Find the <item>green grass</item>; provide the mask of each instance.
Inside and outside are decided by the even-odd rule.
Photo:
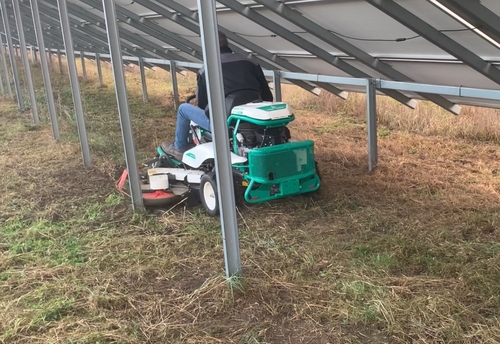
[[[19,114],[16,103],[7,99],[0,100],[0,166],[3,176],[0,180],[0,323],[0,341],[7,343],[392,343],[498,343],[500,339],[500,253],[499,220],[500,165],[497,135],[488,129],[481,136],[472,124],[470,115],[493,121],[489,110],[466,109],[466,114],[457,121],[425,103],[414,113],[380,98],[379,165],[375,173],[367,174],[364,98],[355,96],[344,102],[327,96],[314,98],[284,84],[284,97],[296,111],[297,120],[290,125],[294,138],[313,138],[323,178],[322,190],[314,198],[298,197],[256,205],[241,205],[238,210],[238,218],[243,278],[225,278],[220,219],[207,217],[201,207],[164,209],[132,213],[129,199],[116,192],[114,184],[125,167],[116,99],[109,67],[103,68],[106,87],[98,87],[92,63],[86,64],[89,81],[81,84],[85,118],[94,165],[91,169],[83,168],[68,78],[53,71],[52,78],[62,137],[60,142],[53,142],[39,68],[32,69],[42,123],[35,127],[29,112]],[[159,142],[172,138],[175,119],[167,73],[148,71],[149,102],[143,104],[138,75],[127,71],[130,108],[139,163],[153,156]],[[181,96],[192,93],[194,77],[179,76]],[[494,130],[497,122],[488,122]]]
[[[48,266],[57,266],[61,264],[78,265],[85,262],[82,245],[83,238],[77,233],[70,230],[71,226],[63,223],[42,220],[36,221],[11,218],[4,223],[2,232],[0,234],[7,264],[11,263],[12,265],[22,264],[26,266],[41,263]]]

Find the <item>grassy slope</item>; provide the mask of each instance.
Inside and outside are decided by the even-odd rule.
[[[6,343],[374,343],[499,343],[500,275],[499,211],[500,169],[496,111],[466,108],[463,115],[455,118],[427,104],[412,112],[380,97],[379,168],[372,176],[366,172],[366,141],[363,96],[354,96],[345,102],[326,96],[316,98],[292,87],[284,87],[284,99],[293,104],[298,118],[291,127],[293,137],[314,137],[324,183],[318,198],[300,197],[238,209],[244,280],[225,280],[219,220],[207,217],[200,208],[131,214],[128,201],[114,192],[114,183],[124,166],[116,102],[110,69],[104,68],[106,87],[96,87],[94,67],[87,65],[89,80],[81,85],[94,167],[86,171],[82,166],[67,77],[52,73],[63,139],[59,144],[51,140],[39,68],[33,70],[43,122],[39,127],[32,126],[29,113],[19,114],[14,103],[3,98],[0,104],[1,189],[0,214],[0,340]],[[127,73],[137,149],[141,160],[151,156],[156,145],[173,134],[174,117],[167,72],[148,73],[150,103],[142,104],[138,75]],[[183,97],[192,91],[193,77],[179,77]]]

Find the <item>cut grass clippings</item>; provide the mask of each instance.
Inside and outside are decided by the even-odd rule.
[[[0,343],[453,343],[500,343],[500,251],[499,230],[500,152],[498,148],[500,123],[497,110],[466,107],[460,116],[453,116],[423,101],[414,112],[385,97],[378,97],[379,127],[379,166],[373,174],[367,172],[365,109],[364,96],[351,94],[347,102],[326,94],[317,97],[289,85],[283,85],[283,99],[291,104],[298,119],[290,125],[293,138],[313,138],[323,180],[320,192],[312,198],[303,196],[255,205],[243,205],[238,209],[243,277],[226,279],[219,219],[208,217],[200,207],[132,213],[129,199],[121,196],[113,186],[125,167],[112,75],[109,66],[103,63],[104,86],[98,86],[95,68],[88,62],[87,81],[80,82],[93,167],[83,168],[67,74],[51,73],[62,137],[61,142],[52,141],[40,69],[32,68],[42,124],[34,126],[29,112],[20,114],[14,101],[4,98],[0,102],[0,167],[2,171],[0,212]],[[139,76],[132,66],[126,72],[135,143],[139,162],[153,157],[157,144],[173,137],[175,118],[168,72],[147,71],[149,102],[143,104]],[[194,92],[194,76],[178,76],[181,99]]]

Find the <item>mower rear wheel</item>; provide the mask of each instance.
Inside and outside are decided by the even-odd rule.
[[[214,173],[211,172],[203,175],[200,181],[200,187],[199,189],[201,201],[202,204],[206,210],[209,216],[215,216],[219,214],[219,202],[218,198],[216,181]]]

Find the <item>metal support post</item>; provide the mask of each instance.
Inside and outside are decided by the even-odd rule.
[[[47,53],[47,58],[49,70],[53,70],[53,57],[52,52],[49,48],[48,50]]]
[[[63,72],[62,61],[61,57],[61,53],[59,49],[57,49],[57,56],[59,69],[59,73],[62,74]]]
[[[103,86],[104,82],[103,84],[102,68],[101,64],[100,55],[99,53],[96,53],[96,64],[98,76],[99,84],[101,86]]]
[[[34,50],[34,46],[30,46],[31,63],[33,65],[35,65]]]
[[[38,107],[37,106],[33,81],[31,73],[31,69],[28,57],[25,38],[23,25],[22,23],[21,12],[18,0],[12,0],[16,24],[17,27],[21,53],[21,57],[24,67],[24,72],[31,104],[31,111],[33,118],[34,123],[37,124],[39,123]]]
[[[273,70],[273,80],[274,96],[274,100],[277,102],[281,102],[282,100],[281,81],[280,71],[276,70]]]
[[[4,77],[6,79],[6,83],[9,83],[8,78],[5,77],[3,72],[7,70],[5,69],[2,64],[0,67],[0,94],[1,92],[2,96],[5,96]],[[1,37],[1,33],[0,36],[0,54],[4,53],[3,52],[3,46]]]
[[[2,69],[0,69],[0,92],[2,95],[3,96],[5,95],[4,80],[3,82],[4,76],[3,78],[2,74],[3,76]],[[3,48],[0,44],[0,49],[4,49]]]
[[[16,90],[16,95],[18,106],[20,111],[24,111],[25,109],[20,82],[15,56],[16,55],[15,50],[13,45],[6,5],[4,0],[0,0],[0,4],[4,25],[4,29],[6,37],[6,41],[9,52],[9,57],[12,70],[12,73]]]
[[[8,96],[13,97],[9,74],[5,56],[5,51],[3,43],[2,35],[0,34],[0,61],[2,65],[2,69],[4,73],[6,86],[7,88]]]
[[[366,79],[366,88],[367,110],[367,116],[368,148],[368,162],[369,172],[372,172],[376,166],[378,161],[377,132],[377,122],[376,99],[376,79]]]
[[[139,64],[140,74],[141,78],[142,90],[143,100],[144,102],[148,102],[147,84],[146,79],[144,63],[144,59],[141,57],[138,58]]]
[[[34,56],[34,64],[37,65],[38,63],[37,49],[35,46],[33,50]],[[16,0],[12,0],[14,1]]]
[[[49,68],[48,66],[44,40],[42,31],[43,32],[39,13],[38,4],[38,0],[30,0],[31,2],[32,15],[33,19],[35,32],[37,40],[38,47],[40,48],[40,56],[42,73],[45,87],[48,107],[52,126],[53,138],[58,141],[60,138],[58,122],[56,111],[56,108],[53,96],[53,92],[51,84]],[[51,60],[51,53],[49,49],[49,60]]]
[[[82,72],[83,80],[86,81],[87,81],[87,77],[85,61],[84,50],[80,51],[81,62],[82,68]]]
[[[203,64],[205,69],[211,122],[213,133],[217,186],[220,214],[226,273],[227,277],[241,275],[241,263],[234,188],[230,152],[228,144],[229,140],[226,119],[225,99],[224,94],[220,55],[215,0],[197,0],[203,56]]]
[[[67,63],[74,104],[77,127],[78,130],[84,166],[88,168],[92,166],[90,151],[84,118],[83,109],[77,72],[73,46],[68,15],[66,0],[58,0],[58,5],[61,27],[64,44]]]
[[[175,61],[171,61],[169,62],[170,66],[170,70],[171,78],[173,93],[173,99],[174,107],[176,110],[179,106],[179,96],[177,78],[176,65]]]
[[[108,40],[114,78],[116,94],[124,148],[129,178],[129,185],[131,194],[133,210],[136,210],[144,207],[143,203],[140,176],[138,171],[131,119],[130,115],[126,85],[121,50],[120,38],[114,0],[102,0],[106,24]]]

